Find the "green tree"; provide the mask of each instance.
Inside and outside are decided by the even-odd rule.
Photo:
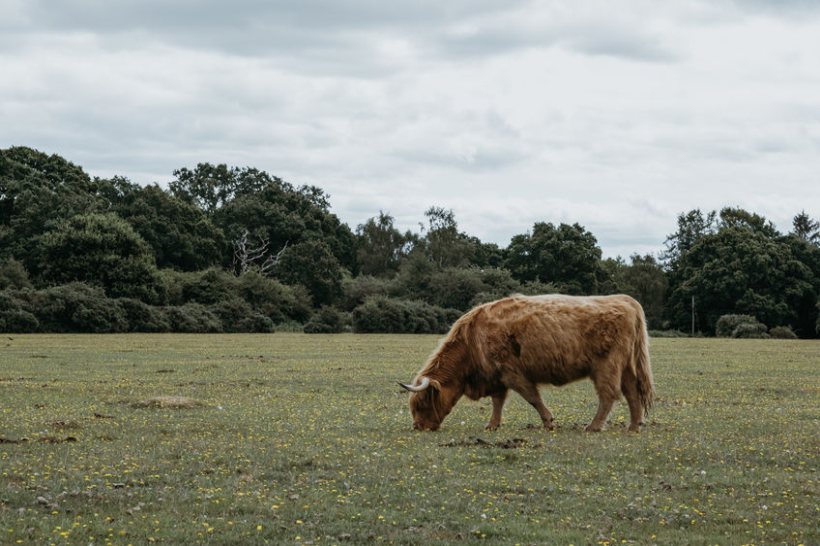
[[[209,163],[200,163],[192,170],[185,167],[173,171],[175,179],[169,183],[169,188],[174,195],[196,205],[207,213],[212,213],[234,199],[237,195],[257,192],[270,183],[281,184],[281,180],[275,177],[271,177],[268,173],[251,168],[229,167],[225,164],[213,165]]]
[[[64,284],[77,281],[103,288],[110,297],[132,297],[146,301],[153,301],[157,298],[156,289],[158,282],[153,255],[149,246],[126,221],[111,213],[104,214],[92,213],[79,215],[59,222],[53,229],[42,236],[37,251],[41,266],[37,273],[41,282],[45,284]]]
[[[187,271],[196,271],[223,263],[226,245],[222,231],[214,225],[209,217],[195,205],[174,196],[154,184],[143,187],[133,184],[123,178],[100,181],[103,193],[109,201],[111,209],[128,222],[151,247],[155,255],[157,267],[171,268]]]
[[[700,331],[712,333],[719,317],[728,314],[745,314],[754,316],[770,327],[797,322],[800,302],[816,298],[813,275],[810,268],[800,260],[782,237],[770,235],[770,229],[745,223],[729,222],[714,233],[705,235],[679,258],[672,280],[669,304],[669,317],[675,326],[682,329],[687,328],[690,320],[691,298],[695,298]]]
[[[796,318],[791,324],[796,333],[803,337],[812,337],[820,332],[814,332],[816,323],[819,318],[816,303],[820,297],[820,246],[795,234],[791,234],[779,240],[787,246],[794,260],[800,264],[789,263],[790,271],[806,271],[808,275],[808,286],[801,284],[792,288],[786,295],[787,300],[796,313]]]
[[[410,233],[404,234],[394,227],[394,218],[380,210],[378,217],[371,218],[356,228],[356,237],[357,259],[360,274],[382,277],[392,277],[398,271],[401,260],[406,256],[412,236]]]
[[[252,240],[266,242],[271,253],[276,254],[287,245],[292,245],[311,240],[322,240],[340,264],[352,272],[356,273],[356,241],[353,232],[328,210],[327,198],[319,188],[305,187],[298,190],[277,178],[265,177],[258,173],[253,178],[253,184],[244,183],[232,195],[232,199],[220,207],[213,215],[216,225],[223,230],[228,241],[237,241],[247,232]],[[231,260],[226,256],[225,265],[229,265]]]
[[[601,251],[594,236],[577,223],[572,225],[562,224],[555,226],[551,223],[536,223],[531,233],[514,236],[507,250],[507,257],[504,263],[505,267],[510,270],[514,278],[522,283],[534,281],[557,284],[564,291],[574,294],[590,294],[597,293],[599,282],[604,273],[601,266]]]
[[[305,286],[311,295],[314,306],[329,305],[334,303],[342,293],[342,268],[326,243],[320,240],[309,240],[287,247],[281,255],[275,268],[275,275],[286,284],[299,284]]]
[[[439,268],[450,267],[460,267],[468,264],[470,255],[470,246],[467,236],[459,232],[454,212],[450,209],[433,206],[424,212],[428,222],[426,234],[424,241],[428,256],[433,263]]]
[[[801,239],[816,246],[820,246],[820,222],[813,219],[804,211],[803,211],[794,217],[792,234]]]
[[[4,290],[8,288],[16,289],[29,288],[33,288],[29,278],[28,273],[22,263],[12,258],[0,262],[0,290]]]
[[[667,260],[674,266],[675,262],[697,243],[700,239],[709,234],[714,232],[717,228],[717,214],[713,211],[704,215],[700,209],[695,209],[685,213],[680,213],[677,218],[677,222],[678,228],[676,232],[668,236],[666,240],[666,251],[663,257]]]
[[[501,248],[496,243],[484,243],[478,237],[470,236],[464,239],[469,249],[468,256],[470,264],[483,268],[488,267],[496,268],[502,265],[504,254]]]
[[[32,251],[36,247],[38,238],[51,229],[60,221],[76,214],[101,210],[102,203],[97,194],[97,184],[79,167],[57,155],[49,155],[27,147],[13,147],[0,151],[0,258],[14,257],[22,261],[28,270],[33,272],[40,269],[41,264],[36,263],[36,256]]]
[[[635,254],[630,257],[631,263],[620,268],[615,276],[620,291],[633,297],[640,302],[644,309],[649,328],[660,330],[663,326],[663,316],[668,286],[668,279],[660,263],[652,256],[648,254],[643,256]]]

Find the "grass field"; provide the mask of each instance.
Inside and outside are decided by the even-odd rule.
[[[556,417],[557,431],[547,433],[535,428],[539,416],[514,393],[509,399],[501,429],[493,433],[482,430],[491,413],[489,401],[459,403],[438,433],[412,433],[406,395],[394,382],[411,380],[437,342],[435,336],[273,335],[16,335],[0,337],[0,544],[180,544],[349,543],[442,544],[462,541],[513,544],[820,544],[817,471],[820,448],[820,341],[653,339],[652,354],[659,399],[642,434],[626,433],[626,405],[617,404],[607,431],[595,435],[582,432],[597,406],[590,381],[544,390],[545,400]],[[187,408],[158,407],[145,401],[162,395],[191,397],[202,404]]]

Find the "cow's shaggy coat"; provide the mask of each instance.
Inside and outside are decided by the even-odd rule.
[[[553,429],[553,416],[544,404],[538,391],[538,384],[562,385],[588,376],[593,381],[599,400],[598,411],[586,430],[600,431],[615,401],[623,394],[630,409],[630,431],[639,431],[646,411],[651,407],[654,394],[644,313],[639,303],[626,295],[579,297],[559,295],[525,296],[517,295],[478,306],[467,313],[456,322],[410,386],[404,387],[414,391],[409,400],[415,429],[436,430],[463,394],[474,400],[487,396],[492,397],[493,413],[487,428],[494,429],[500,425],[502,408],[509,390],[517,392],[538,411],[545,428]]]

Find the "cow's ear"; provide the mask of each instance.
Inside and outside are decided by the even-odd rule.
[[[440,382],[437,380],[430,380],[430,387],[431,389],[435,389],[436,391],[440,391],[442,387]]]

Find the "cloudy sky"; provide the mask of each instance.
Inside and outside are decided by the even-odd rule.
[[[0,148],[21,144],[64,156],[97,176],[123,175],[138,183],[167,183],[174,169],[204,161],[262,168],[293,183],[318,185],[330,193],[333,210],[353,228],[381,210],[392,213],[400,227],[415,229],[430,204],[454,209],[461,230],[503,246],[538,221],[580,223],[595,234],[606,256],[659,251],[682,210],[741,206],[765,215],[785,232],[801,209],[820,217],[820,2],[764,0],[652,1],[388,0],[198,0],[0,0]]]

